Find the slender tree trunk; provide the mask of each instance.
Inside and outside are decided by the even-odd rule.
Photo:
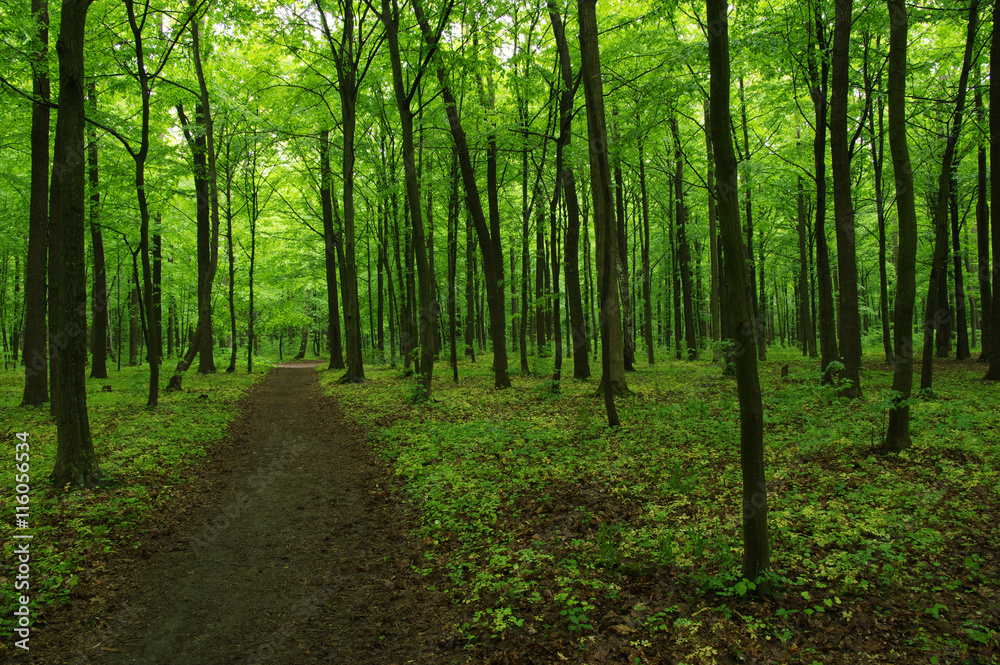
[[[623,334],[623,359],[625,371],[634,371],[635,344],[633,306],[630,282],[626,228],[623,177],[619,158],[615,157],[614,177],[615,205],[615,218],[617,238],[617,274],[620,299]],[[613,131],[617,135],[616,127]],[[614,110],[613,115],[618,113]]]
[[[881,95],[876,95],[875,89],[881,90],[881,68],[874,82],[869,71],[869,55],[870,37],[866,34],[864,51],[863,74],[866,96],[875,106],[877,113],[873,111],[869,116],[869,132],[873,169],[876,211],[879,239],[878,263],[880,284],[880,314],[883,346],[887,364],[893,364],[893,347],[890,323],[886,247],[886,230],[885,207],[882,185],[883,181],[884,147],[884,102]],[[876,37],[876,49],[880,43],[880,38]]]
[[[647,353],[647,360],[650,365],[655,364],[653,329],[651,279],[650,250],[650,230],[648,196],[645,166],[646,157],[641,138],[638,144],[640,184],[642,207],[642,221],[643,237],[642,256],[643,282],[642,286],[643,292],[645,320],[644,325],[644,334]],[[714,208],[711,223],[713,233],[714,231]]]
[[[750,166],[750,150],[747,113],[745,98],[743,76],[738,79],[738,90],[740,101],[740,110],[745,166],[742,176],[744,180],[742,186],[744,197],[746,224],[746,248],[754,309],[756,313],[755,323],[759,328],[755,337],[757,348],[758,357],[760,361],[766,361],[766,340],[763,328],[764,295],[762,290],[758,294],[757,279],[758,267],[754,258],[753,237],[754,230],[752,196],[753,187]],[[763,273],[763,266],[759,266],[759,271]]]
[[[977,271],[979,282],[982,313],[981,322],[982,329],[980,362],[986,362],[990,359],[993,347],[994,332],[991,328],[993,301],[991,290],[990,269],[990,219],[986,143],[981,142],[977,152],[978,171],[977,180],[977,198],[976,215],[977,237]],[[985,112],[983,108],[981,90],[977,85],[975,97],[975,105],[980,118],[984,119]]]
[[[825,20],[815,8],[813,36],[816,41],[815,51],[811,48],[808,63],[811,86],[811,94],[815,113],[813,150],[816,190],[816,204],[814,233],[818,294],[818,315],[820,352],[823,383],[831,383],[834,377],[829,365],[833,362],[839,360],[834,313],[832,276],[825,225],[826,201],[826,151],[828,84],[830,65],[826,55],[828,48],[824,26]],[[818,57],[821,63],[816,63]]]
[[[687,360],[696,360],[698,356],[698,347],[694,322],[694,312],[691,273],[691,261],[686,229],[687,223],[687,210],[684,200],[683,173],[683,157],[677,120],[675,115],[670,122],[675,145],[675,162],[676,166],[675,183],[676,193],[678,260],[681,277],[681,286],[683,301],[685,341],[687,349]]]
[[[917,241],[916,211],[913,188],[913,174],[907,143],[905,105],[907,30],[906,0],[886,0],[890,19],[890,40],[887,89],[889,142],[896,182],[896,199],[899,224],[899,243],[894,314],[894,364],[892,389],[894,393],[893,403],[889,411],[886,438],[881,447],[882,452],[897,452],[910,446],[911,440],[909,428],[910,414],[909,400],[912,389],[914,348],[913,343],[913,317],[916,291],[915,272]]]
[[[324,234],[324,251],[327,288],[328,322],[328,333],[330,348],[330,356],[328,369],[345,369],[341,334],[337,272],[337,249],[338,239],[334,227],[334,217],[332,199],[332,174],[330,166],[330,153],[329,130],[323,129],[320,134],[321,170],[321,181],[320,192]]]
[[[105,256],[100,221],[100,211],[101,197],[99,189],[98,148],[97,134],[95,130],[90,133],[88,151],[88,172],[90,187],[89,223],[94,267],[91,300],[92,328],[92,361],[90,378],[107,379],[107,358],[108,346],[105,341],[108,329],[108,301]],[[96,84],[91,80],[88,89],[92,111],[97,112],[97,97]]]
[[[993,174],[1000,173],[1000,112],[992,113],[996,109],[1000,109],[1000,86],[991,85],[989,94],[990,108],[989,128],[990,136],[990,165]],[[992,317],[990,323],[991,341],[990,364],[985,376],[986,380],[1000,380],[1000,302],[1000,298],[994,297],[991,309]],[[1000,215],[994,214],[991,219],[991,247],[993,255],[993,270],[992,279],[994,292],[1000,293]],[[990,53],[991,62],[1000,62],[1000,35],[997,30],[998,21],[994,20]],[[1000,178],[991,177],[991,201],[1000,203]],[[1000,15],[1000,0],[994,0],[994,16]]]
[[[450,181],[451,187],[448,208],[448,281],[449,292],[448,303],[450,355],[454,383],[459,383],[458,368],[457,339],[457,283],[458,222],[461,206],[458,191],[458,172],[457,155],[453,150],[452,164],[450,174]],[[511,266],[511,275],[515,274]]]
[[[815,358],[817,354],[815,330],[810,313],[810,295],[808,275],[808,251],[809,247],[806,230],[807,218],[804,189],[801,176],[799,176],[797,186],[798,237],[799,259],[798,286],[800,301],[799,314],[803,333],[802,346],[803,355],[808,354],[810,358]]]
[[[727,308],[730,312],[730,333],[742,346],[743,353],[735,353],[735,367],[740,408],[743,531],[744,549],[741,577],[757,582],[757,592],[765,592],[768,585],[759,577],[770,568],[770,558],[767,517],[767,497],[763,449],[763,413],[756,357],[750,350],[755,341],[744,334],[755,331],[752,292],[740,230],[737,179],[737,164],[730,131],[730,77],[727,5],[725,0],[706,0],[708,25],[719,27],[708,31],[711,105],[710,121],[718,182],[718,211],[724,248],[724,266],[726,273]]]
[[[958,210],[956,169],[952,170],[951,176],[949,201],[954,269],[955,293],[956,353],[956,359],[960,361],[971,358],[969,343],[966,300],[964,288],[963,262],[959,234],[959,214]]]
[[[231,142],[226,142],[227,156],[225,170],[225,178],[226,186],[225,193],[226,201],[225,205],[227,252],[229,274],[228,299],[230,318],[230,328],[232,339],[230,360],[226,373],[235,373],[237,360],[238,335],[235,302],[235,266],[232,222],[233,214],[231,201],[233,164],[229,153]]]
[[[603,394],[609,427],[617,427],[620,422],[614,400],[614,393],[628,391],[625,379],[622,334],[617,275],[618,241],[611,190],[611,175],[608,159],[608,143],[599,52],[596,0],[578,0],[579,35],[581,58],[581,75],[585,93],[591,172],[591,192],[594,203],[594,221],[597,234],[598,272],[602,361],[602,376],[599,392]]]
[[[830,123],[831,153],[834,185],[834,206],[839,278],[838,318],[839,343],[844,369],[841,378],[851,383],[840,393],[852,399],[861,397],[860,371],[862,356],[854,219],[847,114],[850,60],[849,51],[852,16],[852,0],[835,0],[835,23],[832,53],[832,81]]]
[[[507,388],[511,385],[508,373],[506,342],[505,300],[503,291],[504,267],[499,221],[499,217],[491,214],[488,228],[465,134],[458,116],[458,106],[447,78],[447,72],[442,64],[438,64],[436,71],[441,88],[450,129],[459,155],[459,164],[465,190],[467,206],[479,238],[483,256],[483,267],[486,295],[490,318],[490,337],[493,343],[493,360],[494,386],[498,388]],[[419,2],[415,0],[413,7],[418,22],[424,35],[424,40],[430,48],[435,48],[438,37],[433,34]]]
[[[951,120],[939,177],[935,216],[935,242],[932,267],[929,281],[927,305],[925,312],[924,339],[921,379],[921,390],[931,390],[933,386],[933,347],[935,323],[950,322],[950,313],[947,309],[947,294],[945,290],[945,308],[935,308],[935,300],[947,277],[947,231],[950,193],[955,153],[962,122],[969,74],[974,54],[975,39],[978,23],[978,0],[971,0],[970,6],[965,50],[955,107]],[[945,335],[945,330],[939,330],[938,335]],[[950,343],[950,325],[947,332]]]
[[[709,244],[711,267],[710,313],[711,319],[711,339],[715,342],[719,342],[721,329],[720,318],[721,295],[720,290],[720,264],[717,223],[714,159],[714,154],[710,126],[710,106],[709,99],[704,100],[704,115],[707,161],[706,172],[707,196],[708,200],[707,207],[709,227]],[[721,357],[720,350],[717,346],[713,346],[713,359],[717,361]]]
[[[46,312],[46,272],[48,208],[49,150],[50,115],[49,107],[43,103],[33,103],[31,126],[31,176],[29,210],[28,248],[25,283],[25,315],[23,360],[25,367],[25,379],[22,406],[40,406],[49,400]],[[36,99],[48,100],[50,96],[47,60],[49,19],[47,0],[32,0],[31,9],[38,27],[38,49],[33,58],[33,94]]]
[[[59,106],[53,155],[52,202],[51,214],[57,221],[56,227],[61,237],[59,302],[59,326],[52,329],[55,348],[59,356],[52,400],[56,404],[57,452],[50,479],[55,487],[94,488],[103,477],[92,442],[87,411],[85,366],[87,361],[86,328],[87,305],[85,255],[85,152],[84,40],[86,14],[90,0],[63,0],[57,50],[59,54]]]
[[[383,21],[385,25],[392,63],[394,87],[402,132],[403,157],[407,198],[413,232],[413,241],[417,264],[420,298],[420,337],[421,347],[420,372],[424,399],[430,398],[432,384],[436,322],[436,304],[433,299],[432,275],[430,274],[420,201],[420,190],[415,158],[413,127],[413,114],[410,107],[412,96],[405,89],[398,40],[398,17],[391,13],[388,0],[382,0]],[[436,49],[436,37],[424,29],[425,40],[432,51]],[[419,21],[422,15],[417,4],[413,5]],[[419,80],[413,82],[413,92],[419,85]]]

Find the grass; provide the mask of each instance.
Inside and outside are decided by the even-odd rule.
[[[18,594],[14,587],[14,524],[15,488],[14,448],[16,432],[27,432],[30,446],[30,496],[29,529],[20,533],[31,533],[30,606],[33,617],[47,606],[67,600],[84,566],[99,567],[106,554],[126,548],[138,549],[144,537],[141,525],[183,485],[184,470],[204,458],[213,443],[225,435],[229,423],[236,417],[235,402],[266,374],[267,359],[260,359],[257,374],[247,375],[244,369],[234,374],[200,375],[191,370],[185,375],[182,392],[160,393],[158,408],[147,409],[148,368],[123,368],[121,372],[111,370],[109,380],[87,379],[87,399],[93,443],[108,486],[90,491],[70,492],[52,486],[48,480],[56,453],[56,428],[47,408],[19,407],[23,386],[23,371],[0,373],[0,429],[9,460],[0,466],[0,487],[4,487],[0,508],[5,517],[0,523],[0,535],[4,543],[4,566],[0,574],[0,607],[13,608]],[[0,631],[9,632],[12,626],[11,613],[6,611],[0,617]],[[223,370],[228,359],[215,358]]]
[[[872,455],[884,433],[892,373],[873,349],[866,357],[862,399],[850,402],[818,383],[817,363],[793,351],[772,348],[761,367],[774,595],[755,601],[752,582],[738,578],[742,553],[738,417],[735,386],[711,361],[642,363],[627,377],[634,396],[618,400],[622,427],[607,429],[595,381],[562,380],[560,394],[551,392],[550,359],[534,358],[535,375],[512,375],[512,390],[493,390],[489,355],[461,364],[457,387],[444,363],[436,365],[432,399],[426,402],[396,368],[368,367],[364,385],[333,386],[336,375],[323,371],[321,379],[342,402],[346,413],[369,429],[374,447],[399,478],[400,490],[418,515],[418,534],[426,545],[425,560],[413,563],[431,585],[448,590],[465,609],[465,619],[452,630],[473,652],[535,649],[540,642],[580,662],[610,652],[632,663],[713,662],[724,656],[748,659],[794,655],[798,662],[827,662],[830,653],[880,653],[891,662],[1000,662],[998,607],[1000,525],[1000,391],[980,381],[986,367],[974,362],[942,361],[936,365],[935,398],[918,400],[912,411],[913,448],[896,457]],[[787,362],[791,373],[783,382],[778,371]]]

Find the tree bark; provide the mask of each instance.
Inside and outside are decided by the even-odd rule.
[[[810,90],[815,112],[815,136],[813,146],[816,192],[816,202],[814,234],[818,288],[818,316],[821,366],[823,383],[832,383],[834,378],[830,364],[839,359],[837,344],[833,299],[833,286],[825,224],[826,202],[826,145],[827,123],[828,85],[830,65],[826,55],[828,48],[824,31],[824,19],[816,9],[813,21],[813,36],[816,40],[815,54],[810,47],[810,57],[808,63],[811,86]],[[821,61],[817,67],[817,56]]]
[[[33,59],[33,96],[43,102],[32,103],[31,138],[31,175],[29,213],[28,248],[25,284],[25,315],[23,360],[25,367],[25,379],[22,406],[40,406],[49,400],[46,312],[46,272],[48,209],[49,151],[50,111],[46,103],[50,96],[47,60],[49,23],[48,0],[32,0],[31,9],[38,27],[38,47]]]
[[[56,404],[57,453],[50,479],[55,487],[94,488],[103,477],[92,442],[87,411],[85,366],[87,361],[86,330],[87,302],[85,256],[85,142],[84,43],[86,13],[91,0],[63,0],[59,38],[56,47],[59,57],[59,104],[53,156],[52,197],[52,216],[56,219],[61,241],[59,302],[59,327],[53,329],[54,346],[59,357],[52,401]]]
[[[1000,173],[1000,112],[993,114],[993,109],[1000,109],[1000,86],[991,85],[989,94],[990,108],[989,128],[990,136],[990,165],[993,174]],[[991,343],[990,364],[984,379],[989,380],[1000,380],[1000,304],[994,296],[990,322],[991,332]],[[994,214],[991,219],[991,238],[993,258],[993,268],[992,275],[994,292],[1000,292],[1000,215]],[[1000,35],[997,30],[998,21],[993,20],[992,39],[990,53],[991,62],[1000,62]],[[1000,178],[991,177],[991,201],[1000,203]],[[994,16],[1000,15],[1000,0],[994,0]]]
[[[385,26],[392,64],[393,83],[402,131],[402,150],[408,206],[413,232],[413,243],[416,256],[420,298],[420,329],[421,355],[420,362],[421,384],[424,399],[430,398],[432,384],[436,322],[436,304],[433,299],[432,277],[429,273],[429,267],[422,216],[419,179],[416,167],[413,128],[413,115],[410,105],[413,96],[420,84],[420,78],[413,79],[409,93],[405,88],[398,39],[398,16],[390,12],[389,0],[382,0],[382,19]],[[436,50],[436,37],[425,30],[424,37],[431,51]],[[416,3],[413,8],[418,12]]]
[[[698,347],[694,319],[693,294],[691,275],[691,261],[686,229],[687,221],[687,210],[684,200],[683,173],[683,156],[676,114],[671,121],[671,130],[675,145],[675,174],[678,258],[683,305],[684,326],[687,360],[694,360],[698,359]]]
[[[977,271],[979,282],[982,313],[981,324],[981,347],[980,362],[987,362],[991,357],[994,333],[991,327],[993,300],[991,291],[990,268],[990,215],[987,182],[988,178],[987,161],[986,143],[981,142],[978,148],[977,155],[978,168],[976,217],[977,233]],[[984,119],[985,112],[983,108],[981,90],[977,87],[975,97],[975,105],[980,118]]]
[[[945,308],[935,306],[939,291],[947,277],[947,231],[950,194],[955,153],[963,118],[968,79],[974,55],[975,38],[978,24],[978,0],[971,0],[969,12],[965,50],[958,91],[943,157],[941,171],[937,182],[938,188],[935,212],[935,242],[932,267],[929,281],[927,305],[925,312],[924,339],[921,378],[921,390],[933,390],[933,353],[935,324],[950,322],[950,313],[946,307],[948,295],[945,291]],[[950,325],[948,334],[950,343]],[[943,331],[937,333],[942,336]]]
[[[909,400],[911,395],[913,374],[913,317],[916,291],[915,280],[915,269],[917,242],[916,212],[913,187],[913,171],[910,161],[906,132],[905,98],[907,34],[908,30],[906,4],[905,0],[886,0],[890,22],[890,39],[887,90],[889,143],[896,184],[896,200],[899,225],[899,238],[894,315],[894,357],[892,389],[893,393],[892,405],[889,410],[886,437],[879,450],[884,453],[901,451],[911,445],[909,426],[910,416]]]
[[[849,51],[852,16],[852,0],[835,0],[835,23],[832,53],[832,83],[830,117],[830,129],[835,225],[838,255],[839,292],[837,320],[840,350],[844,367],[841,378],[851,384],[843,387],[840,394],[852,399],[861,397],[860,371],[862,358],[859,302],[858,297],[858,274],[856,264],[856,246],[850,165],[851,158],[847,122],[847,113],[850,64]]]
[[[744,551],[741,577],[757,583],[757,593],[765,592],[767,584],[759,577],[770,568],[770,558],[767,517],[767,496],[763,450],[763,413],[756,358],[753,352],[755,325],[752,293],[740,229],[737,181],[737,166],[730,128],[730,75],[727,6],[725,0],[706,0],[708,25],[713,26],[708,32],[711,106],[710,121],[718,182],[718,208],[724,251],[727,303],[731,328],[730,333],[742,346],[734,356],[740,412],[741,463],[743,484],[742,503]]]
[[[323,220],[325,269],[327,286],[328,332],[330,351],[328,369],[341,369],[345,367],[342,343],[337,273],[337,247],[338,239],[334,227],[334,218],[332,200],[332,175],[330,163],[330,153],[329,130],[323,129],[320,134],[321,170],[320,196]]]
[[[511,386],[508,370],[506,342],[505,300],[503,287],[504,267],[501,236],[499,226],[499,216],[491,216],[488,227],[476,181],[467,139],[458,116],[458,106],[450,86],[444,65],[439,63],[436,68],[451,132],[459,157],[459,165],[465,191],[467,207],[478,235],[483,256],[483,268],[487,303],[490,320],[490,337],[493,344],[494,359],[493,363],[494,383],[495,388],[507,388]],[[414,1],[413,8],[427,46],[435,50],[439,36],[432,33],[419,1]],[[450,2],[445,11],[450,11]]]
[[[598,40],[599,35],[596,14],[596,0],[578,0],[579,35],[583,86],[585,93],[591,173],[591,192],[594,204],[594,222],[597,236],[598,292],[600,317],[602,361],[602,377],[599,391],[603,394],[609,427],[617,427],[620,423],[613,395],[628,390],[625,378],[621,318],[618,289],[617,268],[618,251],[614,207],[611,191],[611,175],[608,159],[608,143]]]
[[[951,171],[950,180],[949,208],[951,223],[951,234],[953,257],[955,292],[956,355],[958,361],[969,359],[971,355],[969,344],[966,299],[964,288],[963,263],[960,242],[956,168]]]
[[[92,279],[91,309],[92,319],[92,360],[90,378],[107,379],[107,361],[108,347],[106,340],[108,329],[108,301],[105,256],[100,221],[100,213],[101,197],[99,187],[98,143],[96,129],[90,133],[88,149],[88,174],[90,186],[89,224],[94,267]],[[96,82],[90,81],[88,88],[92,111],[97,112],[97,97]]]

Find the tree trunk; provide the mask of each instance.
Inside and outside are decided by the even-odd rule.
[[[598,275],[602,361],[602,375],[599,392],[603,394],[609,427],[617,427],[620,422],[614,400],[614,394],[628,391],[625,378],[622,333],[617,274],[618,241],[611,190],[611,176],[608,159],[608,143],[599,52],[596,0],[578,0],[579,35],[581,58],[581,75],[585,93],[591,173],[591,192],[594,204],[594,222],[597,233]]]
[[[824,20],[818,13],[813,21],[813,36],[816,40],[815,54],[811,47],[808,63],[812,98],[815,114],[815,136],[813,146],[816,192],[816,202],[814,235],[818,289],[818,316],[822,382],[831,383],[834,377],[829,365],[833,362],[839,360],[834,313],[832,275],[825,226],[826,198],[826,147],[828,84],[830,64],[826,56],[828,48],[824,31]],[[821,61],[817,67],[817,56]]]
[[[941,171],[937,181],[938,187],[935,215],[935,242],[932,267],[929,281],[927,305],[925,312],[924,343],[921,378],[921,390],[933,390],[933,358],[934,324],[948,322],[951,318],[947,306],[947,294],[945,290],[945,308],[935,307],[935,301],[947,277],[947,231],[952,172],[955,165],[954,157],[962,122],[969,74],[972,64],[978,20],[978,0],[972,0],[970,4],[965,51],[954,112],[950,120],[950,128],[942,161]],[[945,335],[945,330],[939,330],[938,335]],[[947,332],[950,343],[950,325]]]
[[[360,57],[365,40],[363,32],[355,44],[355,20],[353,0],[344,0],[340,5],[341,40],[339,44],[335,41],[327,23],[326,13],[320,1],[316,0],[325,33],[330,45],[336,69],[341,111],[343,145],[342,150],[343,204],[344,215],[340,243],[343,248],[343,259],[340,264],[344,311],[344,323],[346,343],[346,372],[339,383],[359,383],[365,380],[363,359],[356,257],[355,208],[354,197],[355,182],[354,178],[357,93],[364,74],[359,75],[358,66],[355,56]]]
[[[330,153],[329,130],[323,129],[320,134],[321,170],[321,181],[320,192],[324,234],[324,251],[327,288],[328,332],[330,351],[328,369],[341,369],[345,367],[341,333],[337,270],[337,250],[338,238],[334,228],[334,217],[332,201],[332,174],[330,166]]]
[[[907,34],[908,30],[905,0],[886,0],[890,18],[890,46],[889,50],[887,92],[890,153],[896,178],[896,198],[899,223],[899,243],[894,314],[894,362],[892,387],[894,398],[889,411],[886,438],[879,450],[884,453],[901,451],[912,444],[909,430],[910,412],[909,400],[912,390],[913,368],[913,317],[915,301],[915,269],[917,242],[916,212],[913,188],[913,172],[909,156],[906,133],[905,98]]]
[[[993,174],[1000,173],[1000,119],[1000,112],[994,114],[993,109],[1000,109],[1000,86],[990,85],[990,108],[989,128],[990,134],[990,165]],[[991,309],[992,317],[990,323],[991,341],[990,364],[984,379],[989,380],[1000,380],[1000,303],[998,298],[994,297]],[[993,258],[993,287],[995,292],[1000,292],[1000,215],[994,214],[991,220],[991,238]],[[998,21],[993,20],[992,37],[990,54],[991,62],[1000,62],[1000,35],[996,29]],[[991,177],[991,201],[1000,203],[1000,178]],[[994,16],[1000,11],[1000,0],[994,0]],[[997,141],[992,137],[998,137]]]
[[[228,300],[230,315],[230,328],[232,339],[230,361],[226,373],[234,373],[236,369],[237,358],[238,336],[235,303],[235,269],[232,222],[233,215],[231,199],[233,165],[229,153],[230,143],[226,142],[227,154],[225,171],[226,185],[226,202],[225,206],[226,224],[227,253],[229,273]]]
[[[798,243],[800,265],[798,276],[798,287],[800,302],[799,313],[802,332],[802,351],[805,356],[808,352],[809,358],[815,358],[817,354],[815,330],[810,312],[811,307],[808,274],[808,254],[809,246],[806,229],[807,217],[804,190],[801,177],[799,177],[797,187]]]
[[[418,174],[416,169],[413,127],[413,114],[410,107],[412,96],[420,84],[419,77],[411,83],[413,87],[410,93],[405,90],[398,40],[398,16],[390,12],[388,0],[382,0],[382,10],[391,57],[394,88],[402,132],[402,147],[408,208],[413,231],[413,243],[416,256],[420,298],[420,329],[421,355],[420,362],[421,384],[424,399],[430,398],[432,384],[436,322],[436,304],[433,299],[432,275],[430,275],[422,216]],[[425,39],[432,52],[436,48],[436,38],[425,29]],[[415,3],[414,8],[419,20],[422,14]]]
[[[642,288],[643,292],[645,321],[644,322],[644,335],[647,354],[647,362],[651,365],[655,364],[653,330],[650,251],[650,232],[648,194],[645,167],[646,158],[641,138],[638,145],[639,159],[640,189],[641,193],[643,245],[641,258],[642,262],[643,278]],[[711,232],[714,232],[714,208],[711,223]]]
[[[495,388],[507,388],[511,386],[508,370],[506,343],[505,298],[503,289],[504,267],[501,236],[499,226],[499,215],[495,219],[492,214],[488,226],[477,184],[465,133],[458,116],[458,106],[450,86],[444,66],[440,62],[436,68],[451,132],[459,157],[459,164],[465,190],[467,206],[479,238],[483,256],[483,268],[487,303],[490,317],[490,337],[493,343],[494,360],[493,366]],[[413,8],[427,44],[431,49],[435,49],[438,37],[432,33],[420,3],[414,1]]]
[[[956,169],[952,170],[951,176],[949,201],[954,269],[955,292],[956,354],[956,359],[960,361],[971,358],[969,343],[966,300],[964,288],[963,262],[959,234],[959,215],[958,210]]]
[[[617,273],[619,293],[620,297],[623,339],[623,359],[625,371],[634,371],[635,345],[633,303],[631,292],[626,229],[623,176],[619,159],[617,156],[614,170],[615,190],[615,217],[617,237]],[[612,111],[615,116],[618,111]]]
[[[687,210],[684,200],[683,173],[683,156],[676,114],[671,121],[671,131],[673,135],[675,147],[675,173],[678,257],[683,305],[686,352],[688,360],[696,360],[698,356],[698,347],[694,321],[694,314],[690,260],[690,250],[688,245],[686,229],[687,221]]]
[[[108,329],[108,301],[105,256],[100,221],[100,208],[101,198],[99,189],[98,148],[97,134],[95,130],[90,133],[88,151],[88,173],[91,191],[89,211],[90,215],[89,222],[94,267],[91,300],[92,328],[92,361],[90,378],[107,379],[107,358],[108,346],[105,341]],[[97,113],[97,97],[96,84],[91,80],[88,91],[92,110]]]
[[[53,154],[52,201],[52,215],[61,238],[59,302],[59,324],[52,332],[59,359],[52,401],[56,404],[57,452],[50,479],[55,487],[94,488],[103,477],[92,442],[87,411],[85,366],[87,361],[86,330],[87,305],[85,255],[85,139],[84,48],[85,22],[89,0],[64,0],[62,4],[60,34],[57,43],[59,58],[59,105]]]
[[[708,31],[711,106],[710,121],[718,182],[718,208],[724,251],[727,304],[729,312],[730,334],[741,343],[742,353],[735,353],[735,367],[740,408],[743,531],[744,549],[741,577],[756,582],[758,594],[766,591],[766,583],[758,578],[770,568],[767,514],[767,500],[763,448],[763,413],[756,358],[752,351],[755,313],[753,307],[752,292],[740,230],[737,179],[737,164],[730,131],[730,77],[727,6],[725,0],[706,0],[708,25],[719,27]]]
[[[976,218],[977,234],[977,256],[981,306],[982,310],[981,325],[981,347],[980,362],[989,361],[992,352],[994,333],[991,327],[993,299],[991,291],[990,268],[990,215],[987,183],[988,177],[987,164],[986,143],[980,142],[977,154],[978,165]],[[982,120],[985,113],[983,108],[981,91],[977,86],[975,98],[976,109]]]
[[[49,400],[46,313],[46,272],[48,209],[50,107],[43,103],[33,103],[31,126],[31,175],[29,213],[28,248],[25,284],[25,315],[23,360],[25,367],[25,379],[22,406],[39,406]],[[33,94],[36,99],[48,101],[50,94],[47,62],[49,18],[47,0],[32,0],[31,11],[38,25],[38,50],[33,57]]]
[[[835,23],[832,53],[832,86],[830,116],[830,131],[834,194],[834,207],[839,279],[838,318],[839,344],[844,368],[841,378],[851,383],[841,390],[841,394],[851,399],[861,397],[860,371],[862,356],[854,219],[847,114],[850,60],[849,51],[852,14],[852,0],[835,0]]]

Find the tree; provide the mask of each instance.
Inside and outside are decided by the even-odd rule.
[[[914,349],[912,336],[915,299],[915,271],[917,240],[916,210],[913,187],[913,174],[907,141],[905,108],[908,24],[905,0],[886,0],[890,22],[890,38],[887,87],[888,123],[890,150],[896,181],[896,202],[899,225],[899,239],[893,339],[893,403],[889,412],[886,437],[880,449],[884,453],[901,451],[911,445],[909,427],[910,407],[909,403],[912,387]]]
[[[924,342],[921,377],[921,390],[931,390],[933,378],[934,329],[943,322],[950,319],[950,312],[940,307],[938,292],[946,279],[947,268],[949,203],[955,154],[962,123],[969,74],[974,56],[975,38],[978,22],[978,0],[972,0],[969,7],[969,16],[964,57],[959,82],[959,86],[942,159],[941,171],[937,183],[937,199],[934,216],[935,240],[924,323]],[[945,292],[945,306],[948,297]]]
[[[108,345],[106,341],[108,330],[108,300],[105,257],[103,239],[100,223],[101,194],[99,188],[98,140],[96,129],[89,136],[88,155],[88,172],[90,187],[89,223],[94,266],[91,299],[92,325],[92,357],[91,378],[107,379],[107,359]],[[92,112],[97,112],[97,96],[96,83],[92,80],[89,86],[89,94]]]
[[[48,219],[49,137],[50,116],[48,102],[50,94],[47,70],[48,30],[49,21],[47,0],[32,0],[31,10],[39,29],[35,55],[32,60],[34,101],[32,105],[31,136],[31,174],[27,265],[25,284],[25,312],[24,345],[25,381],[22,405],[37,406],[49,400],[46,322],[46,239]]]
[[[53,399],[56,414],[57,446],[56,458],[50,479],[56,487],[71,485],[78,488],[94,488],[103,477],[93,446],[87,409],[85,366],[87,361],[86,328],[87,299],[85,257],[85,142],[84,41],[86,15],[91,0],[63,0],[57,49],[59,56],[59,102],[53,155],[52,196],[50,214],[60,235],[61,247],[59,274],[59,327],[53,330],[53,352],[59,356]]]
[[[986,380],[1000,380],[1000,298],[995,294],[1000,293],[1000,215],[994,210],[991,220],[991,238],[993,258],[992,278],[994,293],[992,307],[990,364],[985,376]],[[990,165],[993,173],[1000,173],[1000,113],[992,112],[1000,107],[1000,86],[991,85],[989,94],[990,106],[989,128],[990,138]],[[997,30],[998,21],[993,20],[992,37],[990,54],[992,62],[1000,62],[1000,35]],[[1000,201],[1000,178],[992,177],[991,182],[991,198],[996,208],[996,202]],[[1000,0],[994,0],[994,17],[1000,9]]]
[[[482,252],[485,290],[490,321],[490,337],[493,343],[494,359],[493,363],[494,385],[498,388],[507,388],[511,386],[508,370],[506,342],[506,319],[503,287],[504,273],[502,238],[499,227],[499,215],[491,213],[488,226],[483,209],[467,139],[458,114],[458,105],[450,84],[444,63],[439,61],[436,68],[450,130],[458,153],[460,170],[466,197],[466,204],[477,234]],[[443,11],[438,30],[432,32],[419,0],[414,0],[413,8],[427,47],[434,52],[453,2],[449,2]]]
[[[399,22],[399,12],[394,2],[391,10],[389,0],[382,0],[381,19],[385,27],[392,68],[393,85],[402,133],[402,154],[405,178],[407,208],[413,232],[413,244],[416,256],[420,298],[421,385],[424,398],[429,398],[431,394],[437,315],[426,245],[421,204],[419,176],[416,168],[413,129],[413,114],[411,103],[419,88],[424,71],[423,64],[428,62],[437,48],[437,43],[440,38],[440,29],[435,35],[423,29],[428,52],[408,88],[403,77],[403,65],[398,38]],[[445,26],[442,20],[441,29]]]
[[[770,568],[767,516],[767,501],[763,449],[763,414],[756,356],[753,352],[755,326],[752,293],[740,227],[737,179],[737,164],[730,126],[730,73],[727,4],[724,0],[706,0],[708,29],[709,64],[711,73],[710,92],[710,123],[717,179],[717,210],[724,250],[723,264],[725,272],[727,301],[732,339],[739,341],[740,347],[735,356],[735,368],[740,409],[741,464],[743,484],[742,501],[744,551],[741,577],[757,583],[758,592],[766,589],[759,577]]]
[[[339,16],[342,28],[339,41],[330,29],[321,0],[314,0],[320,15],[324,33],[332,53],[337,76],[338,90],[340,96],[343,145],[343,157],[342,162],[344,215],[342,236],[344,249],[344,260],[341,264],[341,284],[344,295],[344,309],[346,333],[347,371],[341,382],[359,383],[365,379],[364,374],[355,243],[355,132],[357,121],[357,98],[366,74],[373,61],[382,37],[376,34],[372,22],[365,23],[366,14],[362,14],[356,24],[353,0],[341,0]]]
[[[843,395],[852,398],[861,398],[860,369],[862,359],[861,336],[858,295],[858,276],[856,261],[854,206],[852,197],[851,164],[851,149],[848,138],[847,113],[850,64],[849,51],[852,14],[852,0],[835,0],[835,23],[832,52],[832,85],[830,105],[830,136],[833,177],[835,226],[838,252],[839,295],[837,320],[840,348],[844,366],[842,378],[851,383],[842,390]],[[863,121],[859,126],[859,133],[863,125]]]
[[[566,299],[569,312],[575,379],[587,379],[590,375],[587,333],[579,274],[580,207],[572,164],[561,155],[570,148],[572,137],[573,100],[575,87],[573,79],[568,43],[562,18],[555,3],[549,0],[548,7],[558,54],[558,63],[560,76],[559,99],[559,127],[557,143],[557,166],[559,181],[564,194],[567,208],[567,227],[565,243],[565,257]]]
[[[599,299],[602,363],[601,391],[603,395],[609,426],[615,427],[620,424],[614,400],[615,393],[628,389],[625,380],[621,318],[618,293],[617,264],[618,252],[614,208],[611,192],[611,176],[608,158],[608,143],[598,40],[598,27],[596,15],[596,0],[578,0],[579,35],[581,58],[581,74],[585,93],[591,173],[591,191],[594,205],[593,214],[597,237],[598,295]]]

